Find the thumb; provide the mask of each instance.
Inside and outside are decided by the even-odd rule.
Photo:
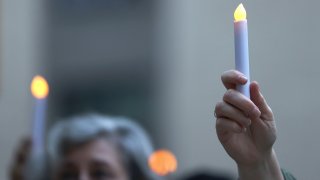
[[[261,118],[264,120],[268,120],[273,119],[273,114],[271,109],[267,103],[265,99],[261,93],[260,90],[258,83],[255,81],[250,84],[250,96],[253,103],[258,107],[261,112]]]

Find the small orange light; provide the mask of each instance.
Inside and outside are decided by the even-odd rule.
[[[158,150],[156,151],[150,155],[149,160],[149,166],[152,171],[157,174],[161,176],[165,176],[176,171],[177,167],[177,163],[178,165],[176,158],[174,154],[167,150]]]
[[[32,81],[31,85],[30,89],[31,87],[31,92],[34,97],[38,99],[41,99],[46,98],[49,92],[49,87],[47,82],[43,77],[38,75],[39,76],[35,76]]]

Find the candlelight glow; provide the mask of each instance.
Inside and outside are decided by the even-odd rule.
[[[49,87],[47,81],[41,76],[35,76],[32,81],[31,86],[31,92],[34,97],[38,99],[41,99],[46,98],[49,92]]]
[[[175,172],[177,168],[177,161],[175,156],[174,155],[174,154],[167,150],[158,150],[151,154],[151,155],[149,158],[149,166],[152,171],[157,174],[161,176],[165,176],[169,174],[170,173]]]
[[[246,20],[246,11],[242,3],[240,4],[239,4],[234,13],[234,17],[235,21],[241,21]]]

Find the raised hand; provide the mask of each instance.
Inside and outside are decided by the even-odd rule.
[[[239,71],[231,70],[222,74],[221,78],[223,83],[227,90],[223,97],[222,101],[217,103],[215,108],[216,124],[216,129],[218,137],[225,150],[237,163],[239,171],[239,175],[241,179],[282,179],[281,171],[279,166],[273,149],[273,145],[276,139],[276,128],[273,113],[261,93],[257,82],[252,82],[250,85],[250,92],[251,100],[239,92],[235,90],[236,85],[241,84],[245,84],[248,80]]]

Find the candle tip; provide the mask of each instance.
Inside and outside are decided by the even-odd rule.
[[[240,4],[239,4],[234,13],[234,17],[235,21],[241,21],[246,20],[246,11],[242,3]]]
[[[49,87],[47,82],[44,77],[38,75],[34,77],[31,84],[31,92],[34,97],[38,99],[42,99],[46,98],[49,92]]]

